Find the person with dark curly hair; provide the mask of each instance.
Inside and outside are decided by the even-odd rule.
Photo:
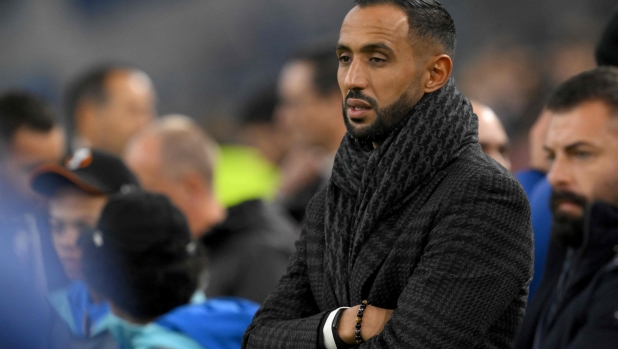
[[[121,348],[215,349],[240,347],[242,336],[258,307],[256,303],[239,298],[228,297],[205,300],[203,293],[196,292],[202,263],[197,243],[193,240],[186,220],[180,211],[163,195],[140,192],[127,194],[119,194],[110,198],[102,213],[95,230],[82,236],[80,241],[83,251],[83,271],[86,282],[109,302],[112,313],[107,320],[106,325]]]

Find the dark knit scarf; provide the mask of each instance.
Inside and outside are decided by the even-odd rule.
[[[453,78],[443,88],[430,94],[426,94],[399,124],[380,147],[373,149],[371,143],[358,141],[347,133],[337,153],[331,180],[327,189],[326,213],[325,218],[326,255],[325,268],[334,292],[340,304],[357,304],[360,300],[350,300],[350,274],[360,249],[370,235],[387,233],[387,228],[379,225],[382,219],[405,205],[411,204],[426,181],[458,157],[465,146],[477,141],[478,121],[468,100],[457,90]]]

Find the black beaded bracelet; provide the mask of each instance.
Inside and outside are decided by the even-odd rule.
[[[361,335],[361,329],[362,319],[365,309],[369,304],[368,300],[364,300],[361,304],[359,310],[357,314],[355,329],[355,335],[356,343],[357,345],[362,343],[363,341]]]

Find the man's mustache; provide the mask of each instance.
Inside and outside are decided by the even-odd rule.
[[[356,99],[362,100],[370,104],[374,110],[378,109],[378,105],[376,100],[370,97],[363,94],[361,90],[350,90],[346,96],[344,100],[345,106],[347,109],[347,100],[351,98]]]
[[[553,190],[550,199],[550,207],[552,212],[556,212],[559,205],[566,202],[574,204],[579,206],[583,209],[588,203],[586,198],[582,196],[569,191],[557,191]]]

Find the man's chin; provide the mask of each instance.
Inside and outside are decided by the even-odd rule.
[[[572,214],[557,210],[554,214],[551,231],[551,238],[556,242],[566,247],[579,248],[582,244],[584,236],[584,223],[583,214]]]
[[[346,127],[349,134],[353,137],[357,139],[365,140],[367,138],[368,130],[370,129],[370,125],[366,124],[364,120],[352,119],[346,116]]]
[[[376,142],[381,140],[376,140],[376,136],[372,134],[371,129],[369,126],[351,126],[353,127],[348,127],[348,132],[353,138],[363,142]]]

